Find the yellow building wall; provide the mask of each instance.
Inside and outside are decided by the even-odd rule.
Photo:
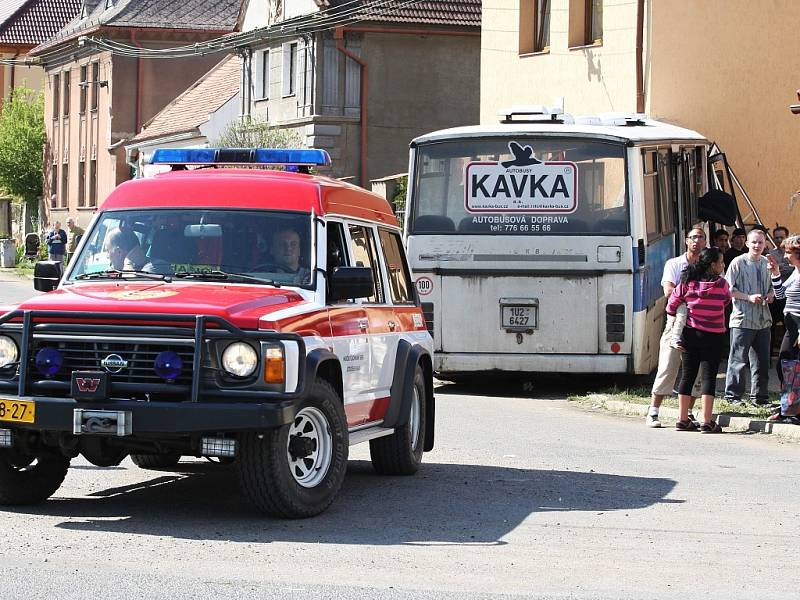
[[[551,106],[555,97],[564,97],[566,111],[573,114],[593,114],[612,111],[635,112],[636,105],[636,2],[631,0],[606,0],[603,4],[603,39],[600,45],[582,46],[575,38],[575,30],[581,20],[576,18],[576,6],[584,3],[573,0],[552,0],[549,53],[520,54],[520,6],[526,0],[484,0],[482,12],[481,67],[481,124],[498,123],[498,111],[512,105],[541,104]]]
[[[750,0],[704,0],[675,2],[649,1],[652,20],[649,88],[647,96],[648,112],[655,118],[670,121],[699,131],[719,144],[767,224],[772,227],[777,222],[788,226],[793,233],[800,233],[800,205],[789,210],[790,197],[800,188],[800,116],[790,114],[788,105],[798,102],[794,91],[800,87],[800,54],[797,43],[800,3],[793,0],[773,0],[757,2]]]

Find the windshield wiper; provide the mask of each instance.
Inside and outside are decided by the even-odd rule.
[[[138,270],[124,270],[110,269],[108,270],[81,274],[75,277],[76,280],[95,279],[121,279],[128,275],[150,279],[171,282],[170,276],[162,274]]]
[[[256,277],[241,273],[229,272],[218,270],[208,270],[195,272],[185,271],[179,271],[172,274],[175,278],[198,279],[205,279],[224,280],[234,282],[248,282],[265,284],[277,287],[281,287],[279,283],[273,280]]]

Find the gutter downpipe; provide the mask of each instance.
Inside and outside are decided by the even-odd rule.
[[[645,0],[637,0],[637,19],[636,42],[636,109],[637,113],[644,113],[645,107],[643,72],[643,46],[644,20]]]
[[[15,86],[15,74],[16,64],[12,64],[10,72],[10,84],[9,93],[12,94]],[[20,50],[17,50],[12,59],[13,62],[17,59],[21,52]]]
[[[334,30],[334,38],[336,41],[336,48],[346,56],[353,60],[359,65],[361,70],[360,87],[360,179],[360,185],[366,189],[367,178],[368,144],[368,66],[366,62],[345,48],[344,43],[344,36],[346,28],[337,26]]]
[[[134,135],[139,133],[142,123],[141,119],[142,115],[142,96],[141,91],[143,75],[143,66],[142,59],[139,55],[137,58],[136,93],[136,103],[135,124]],[[130,31],[131,42],[139,49],[143,49],[143,47],[136,37],[136,30],[132,28]]]

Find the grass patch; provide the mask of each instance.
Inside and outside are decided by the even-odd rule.
[[[640,386],[628,388],[622,388],[615,386],[604,390],[581,395],[569,396],[568,400],[593,405],[591,406],[606,409],[608,401],[618,401],[644,405],[650,405],[650,387]],[[732,405],[722,398],[717,397],[714,404],[714,412],[720,414],[743,416],[759,419],[766,419],[772,412],[772,408],[752,405]],[[678,400],[676,396],[668,396],[662,401],[662,406],[678,408]],[[780,399],[779,393],[773,392],[770,399],[772,404],[779,405]],[[698,410],[701,403],[698,398],[697,404]]]

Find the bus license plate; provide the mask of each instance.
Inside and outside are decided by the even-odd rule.
[[[502,327],[506,329],[535,329],[537,326],[537,306],[524,306],[504,305],[502,308]]]
[[[35,403],[32,401],[12,400],[0,398],[0,421],[4,421],[24,423],[34,423],[35,417]]]

